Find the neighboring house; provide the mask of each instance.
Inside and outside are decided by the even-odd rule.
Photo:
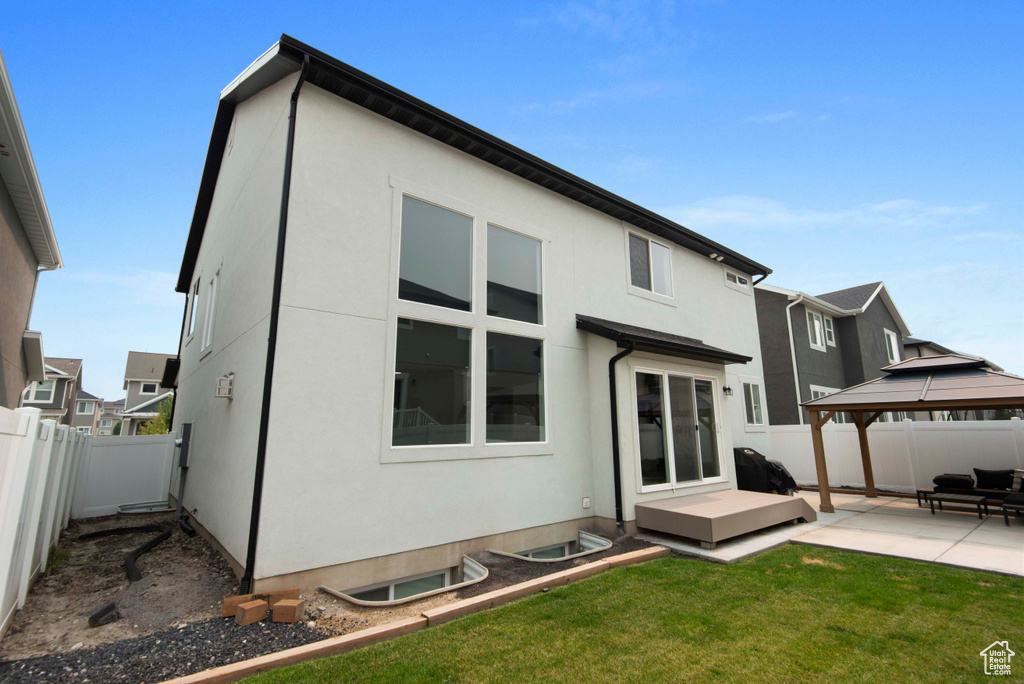
[[[285,36],[222,93],[177,287],[186,297],[180,360],[173,430],[192,425],[184,505],[243,576],[242,586],[327,586],[387,593],[418,576],[443,585],[458,576],[462,554],[489,547],[516,550],[563,547],[582,527],[615,534],[618,518],[632,531],[637,503],[735,488],[733,446],[769,450],[753,282],[771,272],[765,266],[600,188]],[[745,411],[744,392],[756,387],[757,400]],[[282,208],[282,178],[290,192]]]
[[[116,426],[122,419],[121,417],[124,409],[125,399],[108,402],[104,400],[102,407],[98,425],[97,435],[102,436],[110,436],[114,434],[114,430]]]
[[[85,391],[80,389],[77,394],[70,425],[74,430],[92,435],[98,435],[98,430],[103,400]]]
[[[82,370],[82,359],[46,357],[44,366],[46,375],[46,380],[32,382],[23,394],[22,406],[42,409],[41,418],[54,420],[59,424],[71,426],[75,408],[75,404],[81,386]]]
[[[124,436],[135,435],[140,429],[157,415],[161,401],[173,399],[173,388],[165,387],[160,383],[168,360],[174,360],[177,355],[130,351],[127,360],[123,387],[127,392],[121,417],[122,423],[120,435]]]
[[[1000,411],[986,410],[970,410],[927,412],[915,412],[915,419],[920,420],[951,421],[980,420],[1008,419],[1014,416],[1024,417],[1024,411],[1017,409],[1009,409]],[[930,357],[954,353],[961,354],[935,342],[909,337],[904,339],[904,352],[905,358]],[[992,370],[1003,372],[1003,368],[982,357],[972,355],[985,361]]]
[[[798,291],[762,284],[755,287],[761,351],[764,365],[769,419],[772,426],[808,423],[806,411],[800,408],[800,403],[882,376],[881,368],[900,361],[903,341],[911,333],[883,283],[877,282],[815,296]],[[836,414],[834,422],[846,422],[847,414]],[[900,415],[884,416],[881,420],[904,418]]]
[[[46,380],[41,333],[29,329],[36,284],[40,272],[62,268],[63,264],[21,117],[3,58],[0,54],[0,408],[18,408],[24,389],[32,382]]]

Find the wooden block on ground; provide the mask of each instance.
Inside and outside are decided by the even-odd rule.
[[[248,595],[230,596],[224,597],[223,602],[223,609],[222,616],[226,618],[235,616],[237,607],[242,604],[254,600],[255,596],[254,594],[246,594]]]
[[[238,625],[243,626],[258,622],[266,618],[269,606],[267,601],[258,599],[238,605],[235,616],[235,620]]]
[[[296,600],[300,599],[300,592],[299,588],[293,588],[289,589],[275,590],[265,593],[270,606],[272,609],[280,600]]]
[[[295,623],[303,614],[304,601],[300,599],[279,599],[272,607],[272,622],[278,622]]]
[[[300,599],[300,592],[299,588],[286,589],[255,593],[237,596],[232,596],[224,597],[223,602],[223,609],[222,613],[223,617],[234,617],[237,608],[240,604],[259,599],[267,601],[271,608],[280,600],[285,599]]]
[[[662,546],[654,546],[635,551],[608,557],[604,559],[611,567],[618,567],[643,562],[668,555],[669,549]]]

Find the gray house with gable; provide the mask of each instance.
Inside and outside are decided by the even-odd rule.
[[[815,296],[802,292],[764,284],[754,287],[769,420],[773,426],[807,423],[807,413],[799,408],[800,403],[879,377],[882,368],[901,360],[904,339],[911,333],[883,283],[875,282]],[[835,422],[845,422],[845,415],[836,415]],[[881,421],[903,416],[883,416]]]

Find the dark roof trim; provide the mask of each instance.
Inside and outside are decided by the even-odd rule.
[[[724,258],[722,263],[752,276],[771,274],[771,269],[701,235],[559,168],[406,93],[286,35],[281,35],[279,58],[299,65],[307,54],[311,60],[307,81],[314,85],[552,191],[703,255],[716,254]],[[234,107],[222,99],[218,111],[176,291],[186,293],[190,284],[227,138]]]
[[[633,343],[635,350],[720,364],[745,363],[752,361],[751,357],[728,351],[705,344],[700,340],[583,315],[577,314],[577,329],[615,341],[618,347],[626,347],[628,343]]]

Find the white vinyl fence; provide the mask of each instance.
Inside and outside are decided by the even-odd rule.
[[[75,519],[116,514],[119,506],[167,501],[175,444],[175,433],[162,435],[93,437],[84,458],[83,473],[74,502],[72,513]]]
[[[1024,425],[1018,417],[1007,421],[965,421],[961,422],[905,421],[897,423],[874,423],[867,431],[876,488],[911,493],[918,489],[932,487],[932,477],[946,473],[964,473],[974,476],[973,468],[994,469],[1024,468]],[[865,484],[856,427],[850,424],[829,424],[823,427],[824,446],[830,486],[863,488]],[[809,426],[770,426],[772,449],[769,457],[782,462],[800,485],[818,485]]]
[[[53,420],[40,420],[40,409],[28,408],[11,411],[0,407],[0,637],[7,630],[16,609],[23,607],[31,583],[38,574],[45,571],[50,549],[56,546],[61,531],[66,528],[71,512],[71,503],[82,468],[83,455],[91,437],[54,424]]]

